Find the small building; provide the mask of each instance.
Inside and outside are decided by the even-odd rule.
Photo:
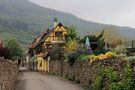
[[[42,33],[34,39],[32,43],[28,45],[29,51],[28,53],[31,58],[31,62],[35,62],[37,64],[35,65],[37,70],[42,71],[49,72],[49,60],[50,58],[48,57],[48,53],[51,48],[55,46],[62,47],[64,46],[65,40],[65,36],[67,33],[68,29],[61,23],[57,23],[57,19],[56,21],[55,19],[54,24],[52,29],[48,29],[44,32]],[[34,59],[36,60],[32,60],[32,57],[36,58]]]

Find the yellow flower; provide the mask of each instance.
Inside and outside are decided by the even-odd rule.
[[[107,57],[111,57],[115,55],[111,52],[108,52],[105,54]]]
[[[94,61],[94,59],[90,59],[90,63],[93,63]]]
[[[107,56],[103,54],[99,54],[101,55],[98,55],[98,58],[102,60],[107,58]]]
[[[96,59],[95,58],[96,56],[92,54],[93,55],[89,55],[90,64],[91,63],[93,63]]]
[[[95,60],[99,59],[98,56],[95,56],[94,58]]]

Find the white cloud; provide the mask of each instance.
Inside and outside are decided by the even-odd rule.
[[[135,9],[134,11],[135,5],[135,0],[31,0],[31,1],[43,6],[46,7],[62,11],[71,13],[81,18],[92,21],[97,22],[105,23],[108,24],[112,24],[126,26],[134,27],[135,29]]]

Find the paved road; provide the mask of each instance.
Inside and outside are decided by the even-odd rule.
[[[61,79],[63,78],[52,76],[40,74],[37,72],[22,72],[19,77],[16,87],[16,90],[85,90],[83,89],[78,85],[72,82],[65,80]]]

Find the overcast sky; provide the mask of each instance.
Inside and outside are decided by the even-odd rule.
[[[61,11],[68,12],[75,15],[80,18],[91,21],[103,23],[107,24],[111,24],[123,26],[127,26],[134,27],[135,29],[135,0],[29,0],[40,5],[46,7]]]

